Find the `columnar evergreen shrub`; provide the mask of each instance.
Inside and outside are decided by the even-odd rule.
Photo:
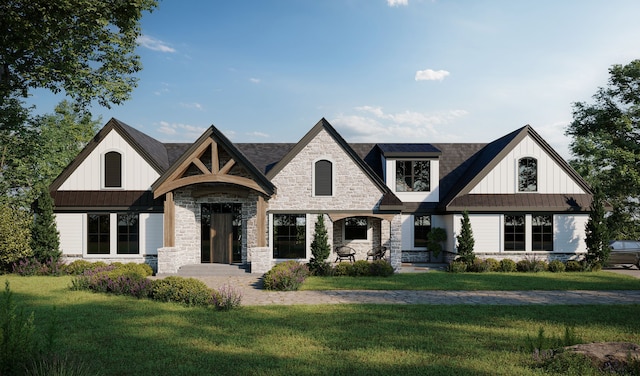
[[[293,260],[289,260],[282,263],[277,264],[265,274],[263,280],[265,290],[293,291],[298,289],[309,275],[309,270],[307,265],[299,263]]]
[[[61,254],[59,247],[60,243],[59,236],[53,212],[53,201],[49,192],[44,186],[40,191],[39,196],[34,205],[34,213],[35,219],[32,225],[31,236],[31,246],[34,256],[38,261],[43,262],[51,259],[56,261],[60,258]]]
[[[324,214],[319,214],[317,218],[313,240],[311,244],[311,248],[312,256],[308,265],[311,274],[321,276],[330,274],[331,266],[327,261],[331,251],[330,244],[329,246],[327,231],[324,222]]]
[[[457,245],[458,259],[464,262],[468,265],[472,265],[475,259],[474,248],[475,242],[469,218],[468,212],[464,211],[462,214],[460,234],[456,237]]]

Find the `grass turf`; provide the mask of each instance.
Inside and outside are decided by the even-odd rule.
[[[451,273],[435,271],[426,273],[400,273],[387,277],[309,277],[302,286],[301,290],[448,290],[495,290],[506,291],[529,290],[635,290],[640,289],[640,279],[607,271],[558,273],[545,272],[535,273]]]
[[[561,337],[568,326],[583,342],[610,341],[640,342],[640,330],[637,321],[638,305],[601,307],[597,306],[437,306],[415,305],[348,305],[243,307],[237,310],[222,312],[201,308],[187,308],[178,305],[103,294],[69,290],[70,277],[32,277],[0,276],[9,281],[16,301],[27,311],[34,311],[38,330],[44,330],[50,318],[55,316],[58,335],[55,347],[60,354],[71,354],[104,375],[135,375],[144,374],[165,375],[226,374],[279,375],[283,374],[326,375],[346,374],[361,375],[405,374],[410,375],[542,375],[542,370],[533,368],[533,361],[528,346],[541,327],[550,336]]]

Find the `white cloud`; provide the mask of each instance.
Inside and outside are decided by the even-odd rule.
[[[168,141],[173,142],[181,142],[188,141],[192,142],[202,135],[202,134],[207,128],[178,123],[170,123],[162,120],[159,124],[158,132],[171,137]]]
[[[201,110],[203,109],[202,105],[196,102],[192,103],[180,103],[179,105],[184,108],[189,109],[194,109]]]
[[[249,132],[245,134],[248,136],[253,137],[266,138],[271,137],[267,134],[262,132],[255,131],[253,132]]]
[[[387,0],[387,2],[388,6],[392,7],[403,6],[407,6],[408,4],[408,0]]]
[[[439,132],[437,126],[449,125],[457,119],[467,115],[465,110],[454,110],[430,114],[411,111],[406,111],[389,115],[383,111],[381,107],[363,106],[355,108],[358,114],[340,115],[331,121],[350,142],[416,142],[421,143],[451,141],[458,139],[458,135]]]
[[[156,51],[168,53],[173,53],[177,51],[174,48],[170,47],[163,41],[159,40],[147,35],[141,35],[136,40],[138,44],[146,48]]]
[[[261,83],[261,79],[257,78],[250,78],[249,81],[253,83],[257,84]]]
[[[441,70],[435,71],[431,69],[427,69],[425,70],[417,71],[415,75],[415,80],[418,81],[433,80],[437,80],[442,81],[444,78],[450,74],[451,73],[445,70]]]

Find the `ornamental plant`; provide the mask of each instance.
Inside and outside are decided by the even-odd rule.
[[[464,211],[462,214],[460,234],[456,237],[457,245],[458,259],[464,262],[468,265],[472,265],[475,259],[474,248],[475,242],[469,218],[468,212]]]
[[[324,215],[319,213],[315,226],[315,231],[312,243],[311,244],[311,250],[312,256],[308,265],[310,272],[315,275],[329,275],[331,270],[331,265],[326,261],[330,254],[331,250],[328,240],[327,231],[324,222]]]
[[[293,260],[289,260],[282,263],[277,264],[265,274],[263,279],[264,283],[264,288],[268,290],[289,291],[298,290],[301,285],[310,274],[307,265],[299,263]]]

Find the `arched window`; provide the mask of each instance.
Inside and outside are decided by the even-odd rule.
[[[104,188],[122,188],[122,157],[120,153],[113,151],[107,152],[104,156]]]
[[[333,193],[332,190],[333,183],[332,178],[332,162],[325,160],[320,160],[315,163],[315,178],[314,185],[315,196],[332,196]]]
[[[519,160],[518,165],[518,192],[537,192],[537,159],[530,157],[526,157]]]

